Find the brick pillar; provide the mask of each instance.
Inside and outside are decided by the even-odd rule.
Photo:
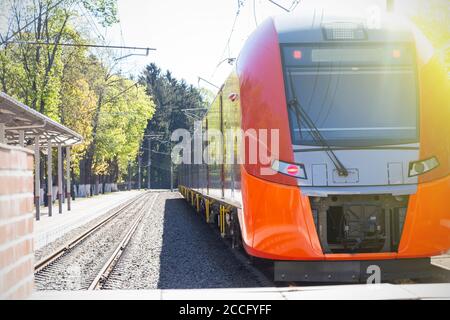
[[[34,222],[33,211],[33,163],[34,157],[32,152],[26,149],[0,144],[0,299],[25,299],[32,293],[34,281],[33,227]]]

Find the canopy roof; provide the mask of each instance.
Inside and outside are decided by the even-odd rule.
[[[41,139],[41,144],[44,145],[49,141],[55,144],[60,144],[64,146],[69,146],[81,143],[83,139],[79,134],[18,101],[4,93],[0,91],[0,125],[5,124],[5,134],[9,144],[19,144],[20,140],[20,132],[24,132],[24,138],[25,145],[34,145],[34,139],[38,134]]]

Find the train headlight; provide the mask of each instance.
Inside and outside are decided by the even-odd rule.
[[[411,162],[409,168],[409,177],[413,177],[421,175],[427,173],[431,171],[439,166],[439,162],[437,158],[433,157],[426,160],[423,160],[415,162]]]
[[[293,164],[284,162],[277,160],[275,160],[272,165],[272,169],[282,174],[284,174],[293,177],[306,180],[307,179],[306,170],[304,164]]]

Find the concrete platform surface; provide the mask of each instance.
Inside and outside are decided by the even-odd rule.
[[[450,284],[418,284],[402,285],[381,284],[377,285],[353,285],[287,288],[229,289],[180,290],[151,290],[129,291],[99,291],[55,292],[45,291],[35,292],[30,299],[33,300],[190,300],[203,301],[226,300],[409,300],[446,299],[450,300]]]
[[[450,271],[450,253],[445,255],[434,257],[432,259],[432,263],[437,266],[443,269]]]
[[[41,217],[41,221],[34,221],[34,249],[38,250],[43,247],[59,238],[72,230],[85,224],[131,199],[145,191],[128,191],[126,192],[120,192],[97,196],[90,198],[80,198],[72,202],[72,209],[69,213],[65,204],[63,213],[59,214],[57,205],[53,205],[53,216],[49,217],[44,213]]]

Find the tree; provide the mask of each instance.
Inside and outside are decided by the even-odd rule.
[[[83,144],[75,147],[72,153],[73,172],[83,184],[98,182],[99,177],[107,177],[113,182],[121,179],[126,172],[128,157],[136,158],[147,123],[154,113],[154,105],[144,88],[135,84],[115,71],[115,66],[104,61],[89,53],[87,47],[77,46],[91,41],[88,36],[82,34],[75,18],[79,13],[75,5],[81,3],[74,0],[35,0],[26,2],[11,0],[10,31],[0,38],[1,44],[6,39],[13,39],[0,48],[0,84],[2,91],[12,95],[31,107],[80,133],[84,139]],[[104,26],[108,26],[118,21],[116,0],[83,0],[81,4]],[[76,46],[62,46],[61,43],[70,43]]]
[[[94,158],[94,175],[106,175],[113,176],[114,180],[122,180],[118,173],[126,173],[129,161],[133,161],[137,158],[141,143],[143,139],[148,120],[152,118],[155,110],[153,102],[148,97],[143,86],[134,83],[130,80],[121,79],[117,79],[116,85],[110,92],[111,97],[105,104],[99,120],[99,133],[97,137],[97,151]],[[115,167],[110,164],[115,164],[119,172],[109,171]]]
[[[430,40],[437,49],[450,45],[450,30],[448,26],[448,22],[450,19],[450,3],[446,0],[430,0],[428,1],[419,2],[418,12],[413,16],[413,20]]]
[[[152,185],[163,188],[167,188],[170,184],[170,144],[169,142],[173,131],[181,128],[190,129],[193,123],[184,113],[184,109],[205,108],[205,102],[201,92],[184,81],[174,78],[170,70],[163,73],[159,67],[152,63],[147,66],[140,78],[140,83],[146,86],[147,93],[153,97],[156,105],[156,112],[154,116],[148,123],[146,130],[147,134],[157,134],[161,135],[160,141],[154,141],[151,155],[146,149],[144,153],[144,158],[151,156],[153,164],[151,169],[152,177]]]

